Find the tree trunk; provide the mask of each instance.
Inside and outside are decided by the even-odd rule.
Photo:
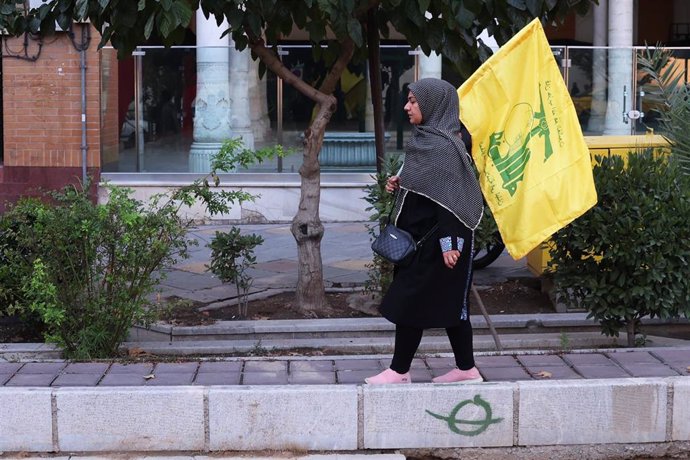
[[[336,99],[332,96],[328,96],[329,103],[320,105],[317,115],[312,124],[305,132],[303,163],[299,170],[301,178],[301,193],[298,211],[292,222],[291,231],[297,243],[298,249],[298,279],[296,293],[299,308],[309,312],[327,304],[324,285],[320,244],[324,233],[324,229],[319,216],[320,190],[320,168],[318,157],[321,148],[326,127],[336,107]]]
[[[635,341],[636,329],[637,319],[630,317],[626,318],[627,342],[627,346],[631,348],[635,347]]]
[[[267,67],[300,92],[318,104],[318,113],[309,128],[305,131],[303,163],[299,170],[301,178],[301,192],[298,210],[292,222],[291,231],[298,245],[298,280],[296,290],[296,295],[299,308],[307,312],[312,311],[316,308],[326,305],[325,288],[323,282],[323,277],[320,244],[324,231],[319,215],[320,193],[320,167],[318,158],[321,148],[326,127],[336,109],[337,99],[332,95],[341,76],[354,53],[354,42],[348,38],[342,44],[341,54],[328,72],[319,89],[312,87],[287,69],[272,51],[266,48],[262,38],[252,37],[249,45]]]

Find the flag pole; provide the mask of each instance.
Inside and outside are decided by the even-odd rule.
[[[498,351],[502,351],[503,349],[499,337],[487,312],[483,302],[476,287],[472,285],[471,289],[475,298],[484,317],[486,321],[492,335]]]

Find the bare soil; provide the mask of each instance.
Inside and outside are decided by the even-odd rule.
[[[328,304],[308,314],[297,308],[295,292],[288,292],[265,298],[250,300],[248,307],[248,318],[239,318],[237,306],[232,306],[203,312],[204,304],[177,298],[168,299],[167,305],[160,313],[160,319],[173,325],[187,326],[211,324],[219,320],[229,321],[247,319],[253,320],[331,318],[358,318],[379,316],[376,308],[377,300],[362,292],[326,292]],[[547,295],[541,292],[540,283],[538,279],[516,279],[486,287],[477,288],[483,303],[489,315],[551,313],[556,312]],[[17,318],[0,317],[0,343],[25,342],[42,342],[41,334],[33,328],[24,327]],[[474,315],[481,315],[481,310],[473,296],[471,302]]]
[[[168,309],[161,319],[174,325],[197,325],[210,324],[218,320],[229,321],[247,319],[252,320],[330,318],[358,318],[379,316],[376,310],[377,300],[370,295],[359,292],[326,292],[328,304],[315,311],[306,313],[297,308],[295,292],[288,292],[261,299],[250,300],[248,306],[248,318],[239,318],[237,305],[208,311],[198,311],[202,304],[192,304],[182,301]],[[541,292],[539,279],[519,279],[497,284],[487,287],[479,287],[478,292],[489,315],[514,314],[555,313],[554,307],[546,294]],[[474,297],[470,297],[474,315],[480,315],[481,311]]]

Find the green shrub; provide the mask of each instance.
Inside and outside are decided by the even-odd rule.
[[[41,207],[28,205],[11,211],[12,218],[0,218],[0,317],[19,315],[25,331],[34,331],[40,336],[43,332],[44,326],[39,314],[20,307],[26,302],[23,294],[23,281],[31,276],[32,269],[31,262],[31,255],[27,249],[22,247],[19,241],[23,228],[31,227],[36,220],[38,211]],[[36,199],[26,199],[27,203],[33,202],[39,204]]]
[[[554,235],[549,244],[551,258],[547,271],[552,275],[558,299],[570,306],[580,306],[589,310],[589,317],[597,319],[601,323],[603,334],[617,336],[623,328],[627,331],[628,345],[633,347],[641,318],[645,316],[667,318],[690,315],[690,271],[688,267],[690,260],[690,178],[682,173],[678,164],[667,157],[655,156],[650,152],[630,153],[626,163],[618,156],[599,158],[593,172],[599,200],[595,207]]]
[[[241,140],[233,139],[226,142],[212,164],[213,171],[205,177],[169,193],[156,196],[146,204],[132,198],[130,190],[108,186],[109,198],[106,204],[93,204],[88,195],[88,184],[81,188],[71,187],[49,194],[50,202],[27,199],[21,200],[0,218],[0,256],[5,263],[0,271],[0,299],[12,307],[9,313],[38,317],[45,323],[45,339],[61,346],[66,357],[76,359],[113,357],[133,324],[147,322],[151,317],[150,298],[168,268],[187,256],[188,246],[196,243],[185,235],[193,223],[180,218],[179,208],[201,202],[211,215],[229,212],[231,204],[254,199],[252,195],[242,191],[215,191],[212,187],[220,184],[216,171],[226,171],[254,160],[261,161],[271,155],[284,153],[280,147],[255,152],[242,148]]]
[[[237,287],[238,313],[241,318],[246,318],[248,313],[248,293],[254,281],[246,271],[257,262],[253,251],[255,247],[263,243],[263,238],[259,235],[254,234],[242,235],[238,227],[233,227],[227,232],[216,232],[213,241],[208,245],[211,249],[211,263],[208,269],[224,283],[231,282]]]
[[[15,236],[17,244],[12,266],[20,274],[11,285],[21,287],[15,294],[15,308],[23,314],[38,314],[46,325],[46,339],[63,347],[65,356],[76,359],[101,358],[114,355],[120,343],[125,339],[132,324],[146,321],[149,295],[161,279],[160,268],[172,265],[181,257],[185,257],[189,241],[185,238],[186,226],[176,214],[176,207],[170,204],[151,209],[130,197],[131,192],[125,189],[109,188],[110,196],[107,204],[93,205],[86,189],[69,187],[60,192],[51,193],[55,203],[48,204],[33,200],[20,200],[2,219],[17,225],[17,218],[34,214],[35,221],[21,223]]]
[[[398,156],[392,155],[387,157],[382,166],[382,171],[371,177],[375,180],[375,183],[365,187],[366,195],[363,199],[371,205],[364,210],[372,212],[369,219],[374,224],[368,224],[367,229],[372,242],[387,223],[394,203],[395,194],[386,192],[385,188],[388,178],[397,173],[402,166],[402,162]],[[367,264],[368,272],[368,278],[365,284],[365,290],[373,294],[386,293],[392,281],[394,265],[378,255],[374,253],[372,262]]]

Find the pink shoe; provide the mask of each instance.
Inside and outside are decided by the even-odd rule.
[[[445,374],[432,379],[432,383],[462,383],[466,384],[483,382],[483,379],[476,367],[474,367],[468,370],[461,370],[456,368]]]
[[[365,383],[370,384],[406,384],[411,383],[411,380],[409,372],[408,373],[400,374],[389,368],[376,375],[371,377],[365,378]]]

